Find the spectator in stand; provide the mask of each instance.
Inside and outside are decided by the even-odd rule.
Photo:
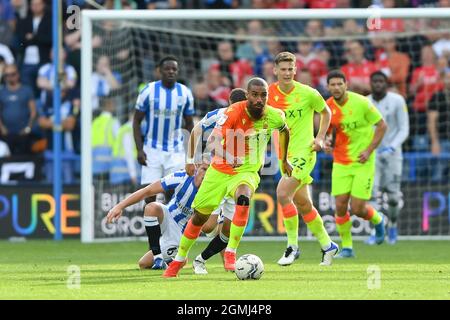
[[[210,96],[209,91],[208,84],[202,79],[196,83],[193,88],[194,102],[196,114],[195,116],[200,120],[208,112],[217,108],[217,104],[215,100]]]
[[[303,40],[297,43],[297,49],[296,57],[297,61],[297,70],[307,69],[309,71],[312,78],[312,84],[311,86],[317,89],[320,87],[323,90],[318,90],[323,92],[326,87],[326,80],[328,72],[327,61],[327,54],[319,54],[320,51],[327,51],[323,49],[319,51],[314,51],[312,42],[308,40]]]
[[[13,6],[16,18],[16,24],[18,19],[22,19],[26,18],[29,7],[29,4],[27,0],[11,0],[11,5]]]
[[[236,58],[241,59],[251,62],[255,61],[256,57],[266,51],[267,47],[265,41],[261,40],[250,40],[238,45],[236,52]],[[245,34],[249,36],[263,37],[265,32],[261,20],[252,20],[248,22],[247,27]]]
[[[4,75],[6,86],[0,89],[0,131],[1,139],[7,143],[13,155],[20,154],[30,154],[32,141],[31,132],[36,115],[36,108],[32,89],[28,86],[21,84],[18,69],[16,65],[9,65],[5,67]]]
[[[62,156],[73,156],[75,152],[73,136],[72,133],[76,126],[76,121],[80,108],[80,98],[75,90],[66,89],[61,91],[61,103],[60,108],[61,112],[62,138]],[[41,105],[38,109],[39,116],[38,121],[39,125],[47,140],[47,149],[45,152],[46,159],[53,159],[53,136],[54,114],[53,99],[47,99],[47,103],[45,105]],[[63,161],[63,183],[72,183],[75,169],[75,165],[74,161]],[[52,181],[53,172],[52,167],[52,162],[48,161],[45,165],[46,178],[49,183]]]
[[[264,52],[260,54],[255,58],[254,67],[254,71],[255,75],[261,77],[263,73],[264,64],[268,61],[274,61],[275,56],[279,53],[283,51],[283,48],[279,40],[275,38],[272,39],[267,41],[267,48]],[[265,78],[264,78],[268,83],[272,83]]]
[[[245,79],[249,76],[253,75],[253,70],[251,65],[248,61],[241,59],[236,58],[234,52],[231,42],[227,41],[221,41],[218,45],[218,61],[210,66],[210,70],[219,70],[222,75],[222,85],[230,88],[235,87],[241,87],[245,86]],[[226,101],[228,101],[228,97],[227,95]]]
[[[47,99],[52,99],[53,94],[53,90],[55,83],[55,75],[53,69],[53,52],[51,52],[50,55],[51,62],[44,65],[38,70],[37,87],[41,90],[40,97],[40,102],[43,106],[47,104]],[[75,70],[72,66],[65,63],[66,55],[64,50],[60,55],[60,62],[64,67],[64,71],[61,83],[61,90],[69,90],[74,88],[77,82],[77,74]]]
[[[427,45],[422,48],[421,53],[421,66],[414,69],[411,80],[409,94],[414,97],[413,108],[415,111],[422,112],[426,111],[428,102],[436,91],[442,88],[442,84],[437,66],[436,56],[431,46]]]
[[[17,31],[23,52],[23,59],[21,67],[21,78],[23,83],[32,87],[37,95],[36,79],[40,65],[47,63],[49,60],[49,56],[52,45],[52,24],[50,11],[46,10],[46,5],[44,0],[31,0],[30,12],[25,19],[19,21],[17,28]]]
[[[277,78],[274,73],[274,69],[275,65],[273,60],[266,60],[263,65],[261,77],[266,80],[267,83],[269,84],[274,83],[278,81]]]
[[[218,70],[213,68],[208,71],[206,78],[206,82],[208,85],[209,95],[213,100],[218,107],[224,107],[228,106],[228,101],[229,95],[231,91],[230,86],[225,85],[222,83],[229,83],[228,77],[222,75],[222,73]]]
[[[433,95],[428,105],[427,120],[427,125],[431,143],[431,151],[434,156],[439,156],[443,153],[450,153],[450,69],[447,69],[444,76],[444,88]],[[448,171],[450,167],[448,158],[444,159],[439,159],[437,164],[434,168],[432,176],[432,181],[438,181],[442,179],[444,182],[448,182],[448,178],[450,174]]]
[[[342,70],[345,75],[347,79],[348,89],[357,93],[364,95],[370,94],[370,75],[379,69],[376,66],[373,62],[366,59],[364,55],[365,50],[363,46],[360,42],[355,40],[347,41],[346,47],[347,57],[348,63],[342,66]]]
[[[376,52],[376,63],[378,68],[387,76],[388,76],[391,87],[405,98],[407,95],[407,81],[410,65],[410,59],[407,54],[397,51],[395,38],[392,36],[386,36],[382,41],[382,49]]]
[[[16,25],[16,21],[13,7],[11,4],[10,0],[0,0],[0,43],[3,43],[7,45],[12,45],[12,41],[13,35],[15,31]]]
[[[99,107],[99,98],[109,96],[112,90],[116,90],[120,88],[121,82],[121,76],[118,72],[113,72],[110,66],[110,61],[108,56],[103,55],[98,58],[96,65],[96,69],[92,75],[91,82],[92,88],[92,109],[94,110]]]
[[[429,150],[429,140],[425,124],[427,121],[427,113],[428,102],[435,93],[442,88],[442,84],[439,72],[436,63],[436,57],[431,46],[427,45],[421,49],[421,66],[414,69],[411,79],[409,91],[412,101],[412,112],[410,112],[411,122],[412,145],[415,151],[422,151],[424,152]]]

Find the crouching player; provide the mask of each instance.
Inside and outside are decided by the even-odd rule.
[[[142,269],[165,269],[167,265],[175,256],[178,250],[178,244],[186,224],[193,212],[191,205],[203,180],[206,171],[209,166],[209,160],[205,154],[203,159],[203,163],[198,167],[194,176],[189,176],[185,170],[177,171],[135,192],[120,202],[110,210],[107,216],[107,222],[111,223],[115,221],[122,215],[122,211],[127,207],[139,202],[148,197],[174,189],[174,193],[167,206],[161,203],[153,202],[146,205],[144,211],[144,222],[149,244],[149,250],[139,261],[139,267]],[[205,228],[202,230],[206,233],[211,232],[215,227],[217,223],[217,216],[211,216],[212,223],[208,223],[209,229]]]

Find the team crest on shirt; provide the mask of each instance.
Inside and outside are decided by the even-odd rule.
[[[246,119],[242,119],[242,124],[245,125],[246,121]]]
[[[268,124],[267,119],[266,119],[263,124],[263,128],[264,130],[268,129]]]
[[[279,96],[277,94],[274,98],[275,101],[277,102],[279,100]]]

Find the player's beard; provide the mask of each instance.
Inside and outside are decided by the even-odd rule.
[[[253,104],[255,105],[250,105],[252,106],[248,108],[249,113],[253,119],[257,120],[261,119],[264,111],[264,106],[261,104]]]

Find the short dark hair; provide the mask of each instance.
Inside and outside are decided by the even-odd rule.
[[[229,96],[230,103],[233,104],[242,101],[247,100],[247,99],[246,95],[247,91],[241,88],[236,88],[232,90]]]
[[[329,84],[330,80],[334,78],[338,78],[343,79],[344,82],[346,82],[346,78],[344,73],[340,70],[338,70],[337,69],[329,72],[327,76],[327,84]]]
[[[383,77],[385,81],[389,83],[389,80],[386,74],[380,70],[373,72],[370,76],[370,80],[372,81],[374,77],[379,76]]]
[[[163,64],[167,61],[173,61],[178,63],[178,59],[175,56],[169,55],[164,57],[159,61],[158,66],[158,67],[162,67]]]
[[[247,86],[247,91],[249,91],[250,87],[253,86],[261,86],[268,87],[268,86],[267,82],[263,79],[258,77],[254,77],[249,80]]]

